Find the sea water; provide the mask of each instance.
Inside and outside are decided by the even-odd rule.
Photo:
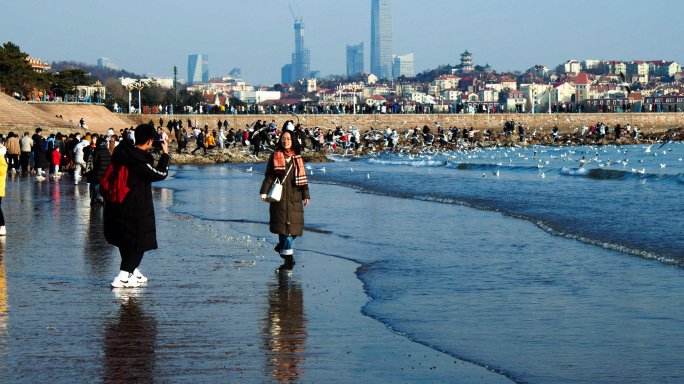
[[[307,164],[312,203],[305,210],[307,232],[295,241],[296,257],[329,254],[358,261],[361,265],[357,272],[370,299],[361,311],[416,342],[487,367],[522,382],[623,383],[680,382],[684,379],[684,240],[684,215],[680,194],[684,185],[684,146],[676,144],[644,146],[494,148],[433,154],[386,154],[362,157],[336,157],[334,163]],[[174,178],[157,185],[177,190],[174,210],[208,219],[240,222],[250,234],[276,240],[268,231],[268,208],[258,197],[265,166],[261,164],[248,171],[248,165],[178,166]]]

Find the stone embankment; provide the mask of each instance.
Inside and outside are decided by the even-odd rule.
[[[289,115],[270,115],[266,114],[254,115],[124,115],[136,125],[153,121],[157,126],[161,117],[165,124],[170,120],[182,120],[186,128],[188,117],[202,127],[207,123],[210,129],[216,129],[218,120],[227,120],[230,128],[243,129],[259,120],[274,121],[280,127],[288,120],[298,121],[307,128],[321,127],[328,128],[356,126],[361,130],[393,128],[400,133],[413,128],[427,126],[434,127],[437,122],[443,127],[472,127],[476,130],[488,129],[500,133],[505,122],[511,120],[523,123],[527,130],[533,130],[542,127],[545,131],[557,125],[562,133],[569,134],[584,125],[590,126],[600,121],[612,127],[618,124],[623,126],[627,124],[638,125],[641,131],[665,132],[669,129],[684,126],[684,113],[610,113],[604,114],[575,113],[571,114],[471,114],[397,115],[378,114],[366,115],[302,115],[297,117]]]

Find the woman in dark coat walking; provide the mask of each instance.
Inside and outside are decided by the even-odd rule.
[[[280,201],[270,203],[269,211],[270,215],[269,226],[272,233],[279,235],[279,244],[274,248],[289,265],[294,264],[292,243],[295,238],[303,235],[304,223],[304,214],[303,207],[308,205],[310,198],[304,163],[300,155],[300,146],[298,140],[294,139],[290,131],[284,131],[277,144],[274,152],[269,159],[263,182],[260,191],[262,201],[266,201],[266,197],[273,183],[278,179],[282,184],[282,195]]]
[[[111,154],[107,143],[104,137],[95,136],[96,144],[95,148],[91,152],[91,158],[88,160],[92,162],[92,169],[86,173],[87,182],[90,184],[90,192],[91,206],[98,203],[103,204],[103,200],[98,192],[102,177],[104,176],[111,162]]]

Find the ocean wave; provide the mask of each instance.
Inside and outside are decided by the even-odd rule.
[[[568,239],[578,241],[582,243],[600,247],[607,250],[612,250],[646,259],[653,260],[666,264],[672,264],[684,267],[684,260],[632,247],[603,240],[593,238],[580,234],[556,228],[543,220],[525,215],[513,213],[497,208],[479,205],[465,200],[460,200],[448,197],[415,195],[408,197],[417,200],[434,202],[448,204],[460,205],[485,211],[496,212],[506,216],[528,221],[544,231],[554,236],[562,237]]]
[[[601,180],[634,179],[667,180],[672,180],[684,183],[684,174],[668,174],[642,173],[638,172],[607,169],[572,168],[565,167],[560,170],[559,174],[566,176],[574,176],[591,178]]]

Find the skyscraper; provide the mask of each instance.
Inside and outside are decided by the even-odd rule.
[[[413,52],[409,54],[401,56],[393,55],[393,78],[397,78],[403,76],[410,78],[414,77],[414,59]]]
[[[208,54],[196,55],[189,55],[188,66],[188,80],[187,84],[190,85],[203,83],[209,81],[208,58]]]
[[[295,51],[292,55],[291,74],[288,82],[285,82],[286,78],[282,74],[285,73],[281,71],[281,79],[282,83],[289,83],[298,81],[302,79],[310,78],[310,51],[304,46],[304,32],[305,26],[303,22],[303,19],[300,14],[299,18],[295,17],[295,22],[294,26],[295,32]]]
[[[364,72],[364,44],[363,42],[358,45],[352,45],[354,46],[347,45],[346,48],[347,72],[347,77],[351,77],[360,74]]]
[[[281,69],[281,84],[291,84],[292,80],[292,64],[285,64]]]
[[[371,73],[375,75],[380,79],[392,79],[393,33],[391,7],[391,0],[372,0],[371,19]]]

